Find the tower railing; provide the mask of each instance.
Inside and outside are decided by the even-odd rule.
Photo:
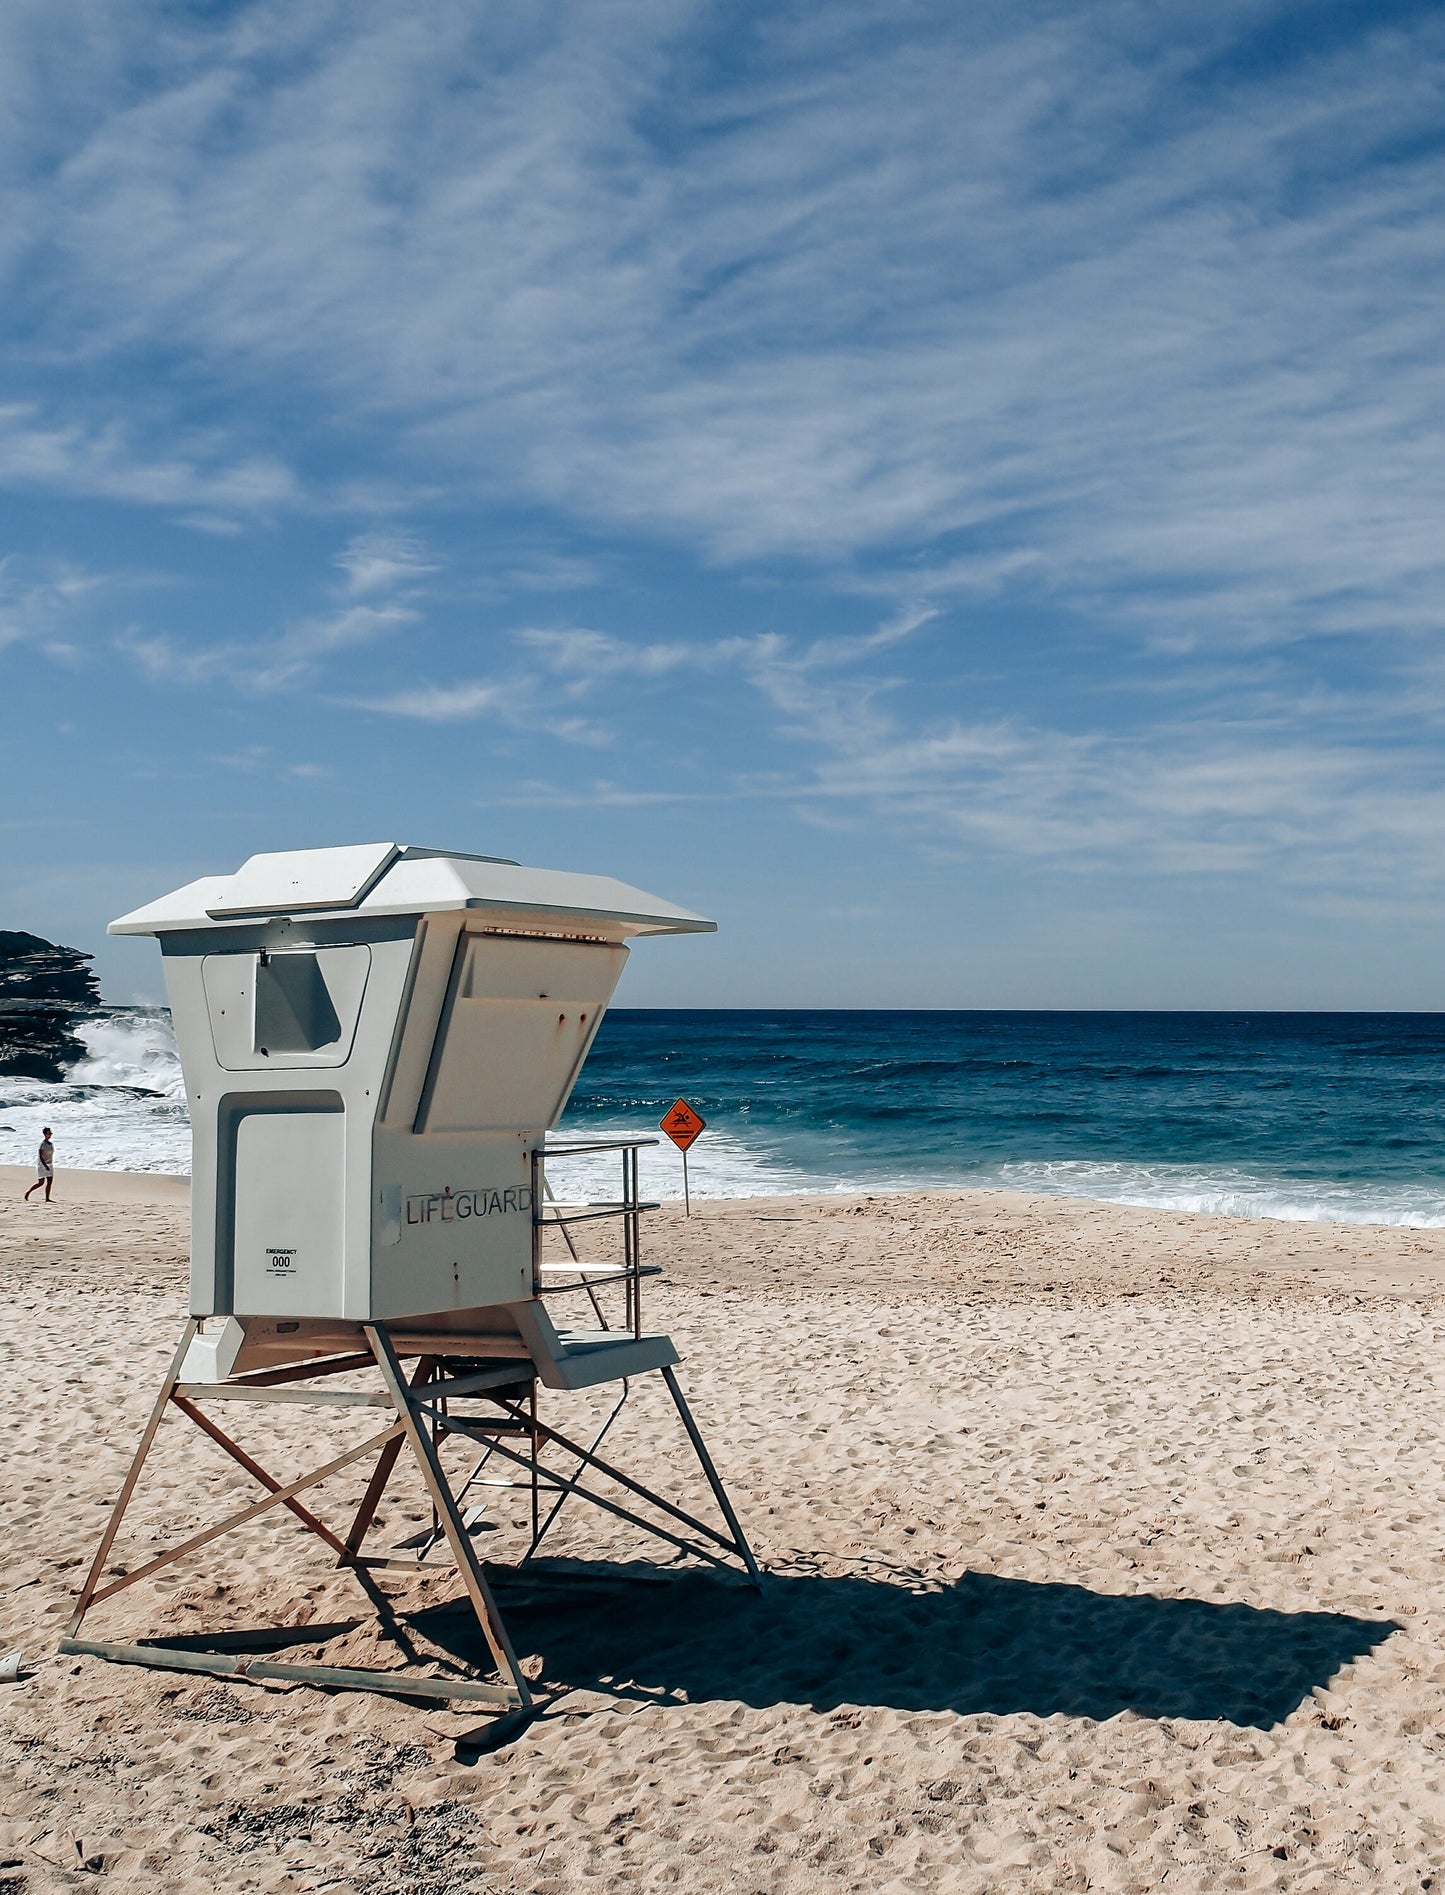
[[[642,1335],[641,1278],[661,1274],[657,1266],[641,1263],[641,1214],[659,1208],[658,1202],[640,1198],[638,1152],[661,1143],[656,1137],[575,1139],[544,1144],[532,1153],[532,1197],[534,1228],[534,1291],[540,1296],[585,1292],[603,1330],[611,1327],[596,1291],[605,1285],[623,1283],[625,1303],[624,1323],[636,1338]],[[621,1191],[618,1198],[566,1202],[556,1199],[546,1173],[547,1160],[617,1152],[621,1163]],[[581,1260],[571,1227],[603,1220],[618,1220],[621,1226],[622,1256],[619,1262]],[[544,1255],[545,1236],[549,1229],[559,1229],[570,1259],[568,1263],[553,1262]]]

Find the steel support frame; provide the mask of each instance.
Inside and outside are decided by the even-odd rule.
[[[270,1377],[236,1384],[181,1384],[180,1368],[199,1325],[192,1318],[162,1384],[105,1527],[60,1649],[64,1653],[164,1669],[481,1703],[503,1711],[528,1711],[535,1702],[435,1454],[419,1396],[436,1358],[421,1357],[411,1380],[405,1378],[385,1324],[364,1326],[369,1352],[300,1366],[275,1378],[294,1386],[273,1389]],[[439,1512],[454,1561],[502,1681],[416,1677],[374,1669],[282,1663],[265,1659],[82,1639],[78,1634],[90,1609],[277,1507],[284,1506],[346,1566],[353,1568],[379,1611],[388,1609],[357,1555],[389,1479],[406,1447],[412,1449],[433,1505]],[[202,1529],[103,1587],[101,1578],[167,1409],[174,1406],[266,1490],[263,1498]],[[293,1385],[304,1375],[317,1379],[369,1364],[380,1372],[391,1416],[382,1428],[321,1466],[289,1482],[279,1482],[198,1406],[210,1394],[233,1399],[239,1385],[252,1402],[294,1405],[307,1394]],[[369,1455],[377,1456],[370,1481],[345,1540],[336,1534],[295,1497]],[[333,1391],[317,1390],[317,1405],[333,1406]]]
[[[467,1437],[485,1450],[458,1491],[459,1502],[479,1480],[494,1454],[523,1471],[525,1480],[487,1483],[530,1491],[532,1539],[520,1565],[530,1562],[568,1499],[578,1497],[677,1547],[725,1568],[726,1563],[705,1547],[684,1539],[580,1484],[584,1468],[594,1471],[741,1560],[755,1589],[761,1590],[761,1571],[671,1366],[660,1371],[728,1532],[724,1535],[604,1460],[597,1451],[627,1402],[630,1385],[624,1378],[620,1396],[586,1448],[539,1418],[534,1380],[525,1414],[500,1391],[488,1391],[485,1398],[502,1411],[500,1418],[453,1415],[442,1391],[422,1390],[419,1400],[445,1432]],[[555,1446],[575,1460],[577,1472],[566,1478],[540,1461],[543,1446]],[[531,1437],[527,1456],[503,1445],[499,1437],[503,1430]],[[543,1487],[555,1497],[544,1519],[540,1518],[539,1496]]]
[[[621,1406],[621,1400],[590,1447],[583,1447],[539,1418],[530,1362],[504,1384],[489,1388],[470,1354],[449,1362],[432,1354],[419,1356],[410,1379],[403,1374],[395,1339],[384,1323],[362,1325],[368,1350],[211,1385],[181,1382],[181,1368],[199,1323],[191,1319],[158,1393],[79,1594],[61,1652],[156,1668],[429,1698],[474,1701],[502,1711],[530,1712],[535,1703],[442,1463],[439,1449],[449,1435],[469,1439],[524,1471],[532,1493],[532,1533],[525,1566],[566,1501],[574,1496],[726,1571],[729,1554],[741,1561],[755,1587],[761,1587],[760,1570],[671,1368],[661,1372],[728,1531],[722,1534],[602,1459],[596,1451]],[[502,1682],[409,1676],[403,1673],[280,1661],[81,1639],[81,1625],[91,1608],[274,1509],[283,1507],[357,1577],[380,1615],[390,1617],[389,1603],[369,1575],[374,1569],[418,1570],[424,1562],[364,1556],[362,1547],[390,1480],[408,1448],[427,1489],[437,1527],[428,1544],[444,1538]],[[171,1406],[199,1429],[265,1490],[262,1498],[189,1536],[106,1586],[101,1579],[164,1416]],[[308,1393],[294,1385],[369,1366],[378,1371],[386,1394],[354,1402],[385,1425],[322,1466],[288,1482],[278,1481],[199,1406],[209,1396],[296,1406]],[[368,1484],[344,1537],[333,1531],[297,1497],[369,1455],[376,1455]],[[690,1539],[581,1483],[584,1471],[594,1473],[688,1530]],[[574,1458],[576,1472],[564,1476],[540,1460],[549,1445]],[[460,1415],[451,1404],[458,1399],[487,1403],[497,1414]],[[317,1405],[336,1406],[337,1390],[313,1389]],[[526,1440],[526,1454],[502,1443],[504,1431]],[[538,1515],[542,1488],[554,1502],[544,1522]],[[524,1407],[512,1397],[527,1382]]]

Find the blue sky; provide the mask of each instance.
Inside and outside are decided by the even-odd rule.
[[[6,684],[0,897],[6,919],[96,950],[113,999],[159,993],[154,947],[103,941],[112,914],[259,849],[392,837],[615,873],[719,918],[716,940],[644,945],[619,997],[640,1005],[1443,1006],[1445,466],[1445,14],[1438,6],[1204,5],[538,5],[11,0],[0,15],[7,112],[0,122],[0,659]]]

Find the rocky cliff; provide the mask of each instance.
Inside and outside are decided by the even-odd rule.
[[[63,1081],[67,1068],[86,1051],[75,1030],[79,1020],[93,1013],[100,1003],[98,982],[88,966],[92,956],[24,932],[0,930],[0,1074],[54,1081]]]

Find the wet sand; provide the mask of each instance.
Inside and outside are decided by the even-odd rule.
[[[647,1288],[649,1324],[675,1336],[697,1415],[771,1578],[763,1598],[685,1567],[635,1569],[666,1554],[592,1509],[563,1513],[552,1551],[592,1565],[591,1578],[498,1581],[503,1611],[549,1702],[539,1720],[493,1749],[477,1710],[193,1678],[56,1657],[54,1643],[184,1316],[185,1204],[176,1180],[93,1184],[62,1172],[53,1205],[0,1203],[0,1365],[7,1419],[0,1651],[19,1645],[34,1669],[0,1695],[0,1889],[358,1890],[610,1891],[1424,1889],[1445,1861],[1445,1593],[1442,1589],[1445,1233],[1236,1221],[997,1194],[711,1203],[687,1224],[672,1206],[652,1219],[647,1251],[669,1274]],[[270,1517],[96,1609],[85,1635],[117,1638],[289,1625],[292,1657],[399,1666],[358,1585],[297,1527]],[[257,1491],[178,1416],[167,1421],[115,1562],[130,1566]],[[701,1512],[706,1498],[654,1378],[642,1379],[609,1440],[609,1452]],[[477,1656],[453,1579],[387,1580],[423,1669]],[[277,1472],[297,1470],[359,1432],[343,1414],[265,1413],[235,1426]],[[500,1569],[519,1549],[520,1505],[500,1493],[479,1544]],[[387,1500],[382,1543],[414,1533],[426,1510],[414,1481]],[[348,1472],[320,1491],[319,1512],[341,1524],[362,1483]],[[598,1397],[555,1395],[551,1415],[576,1430]]]
[[[53,1182],[52,1200],[81,1204],[169,1204],[184,1207],[189,1205],[189,1179],[161,1172],[149,1174],[61,1168]],[[22,1194],[37,1179],[33,1166],[0,1165],[0,1202]]]

